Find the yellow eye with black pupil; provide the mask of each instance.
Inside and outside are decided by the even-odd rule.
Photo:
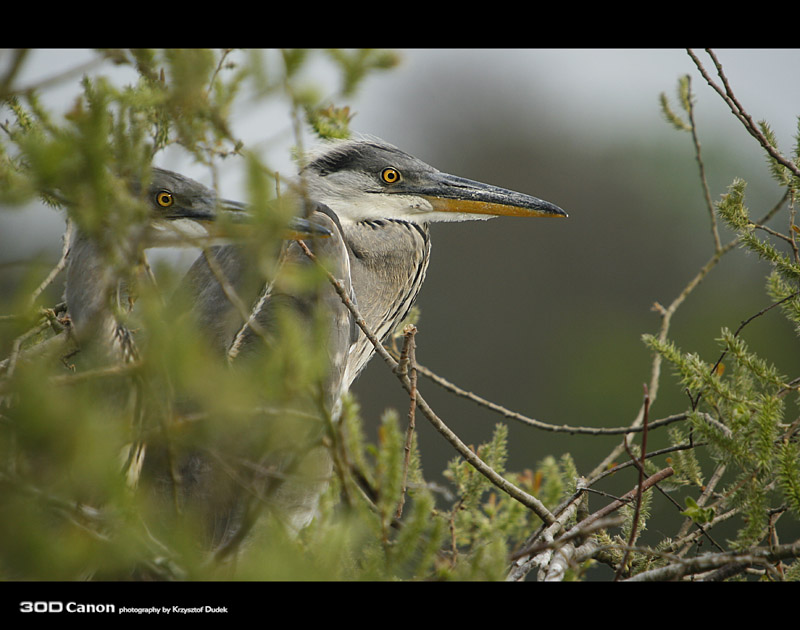
[[[382,170],[381,177],[384,182],[388,184],[392,184],[396,183],[400,181],[401,177],[400,172],[393,168],[389,167]]]
[[[156,194],[156,201],[159,206],[166,208],[172,206],[174,202],[174,198],[171,192],[165,191],[161,191]]]

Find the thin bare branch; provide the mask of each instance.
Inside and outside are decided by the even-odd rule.
[[[505,417],[535,428],[550,432],[574,434],[597,435],[614,435],[643,432],[643,428],[639,426],[617,427],[592,427],[569,425],[557,425],[544,422],[525,415],[488,400],[472,392],[467,391],[424,366],[417,364],[417,371],[436,384],[458,396],[491,410]],[[677,414],[650,423],[650,430],[687,419],[687,414]]]
[[[733,92],[721,64],[711,49],[704,49],[711,58],[718,76],[722,83],[721,87],[712,78],[699,59],[691,49],[686,50],[705,80],[722,98],[728,105],[734,115],[743,125],[749,134],[755,138],[773,159],[792,172],[795,176],[800,177],[800,167],[780,153],[769,141],[761,131],[750,115],[743,107]]]
[[[237,335],[228,352],[228,359],[233,360],[236,356],[240,340],[243,331],[249,328],[268,345],[272,344],[268,334],[255,319],[256,312],[251,312],[244,303],[234,287],[231,284],[215,258],[207,248],[203,248],[202,254],[212,273],[222,289],[225,296],[231,304],[236,309],[244,324],[241,331]]]
[[[66,266],[73,229],[73,225],[71,220],[67,219],[65,232],[62,237],[63,242],[61,255],[57,263],[53,268],[48,275],[36,289],[32,293],[29,299],[31,307],[41,294],[52,282],[57,276]]]
[[[673,475],[674,471],[671,467],[667,467],[652,475],[645,480],[635,488],[624,495],[619,499],[609,504],[591,515],[579,523],[577,526],[585,527],[596,520],[605,517],[633,500],[639,491],[643,492],[656,484]]]
[[[717,224],[716,215],[710,192],[706,175],[704,162],[702,157],[701,146],[697,132],[694,114],[694,104],[691,91],[691,77],[687,76],[687,90],[688,94],[687,103],[687,110],[697,163],[706,206],[709,213],[712,235],[714,242],[716,252],[720,251],[722,247]]]
[[[428,404],[417,388],[415,396],[417,407],[436,429],[456,450],[465,459],[494,485],[530,509],[546,523],[554,522],[555,518],[541,501],[526,492],[500,475],[489,466],[456,435],[438,416]],[[367,325],[356,306],[351,300],[339,281],[322,265],[308,247],[302,241],[298,241],[305,254],[313,261],[321,266],[343,303],[350,311],[356,323],[374,347],[376,352],[387,364],[400,380],[404,388],[410,393],[414,390],[408,375],[399,374],[396,368],[398,363],[388,352]]]

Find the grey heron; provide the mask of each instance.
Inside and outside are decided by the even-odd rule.
[[[152,168],[146,189],[137,181],[131,182],[131,192],[146,205],[148,212],[119,232],[102,223],[95,231],[76,227],[70,242],[66,267],[65,299],[75,338],[91,363],[112,364],[128,363],[139,357],[139,348],[127,320],[127,312],[130,307],[129,283],[133,280],[145,249],[156,247],[196,246],[215,242],[221,217],[238,222],[245,221],[244,204],[219,198],[214,191],[183,175],[160,168]],[[202,514],[210,546],[218,544],[237,531],[230,521],[242,518],[242,508],[229,477],[206,452],[216,445],[183,445],[172,455],[165,455],[174,446],[155,439],[146,442],[138,438],[144,423],[143,401],[139,395],[140,382],[131,389],[111,392],[123,414],[132,414],[132,441],[125,450],[124,470],[130,484],[137,485],[143,480],[156,490],[156,500],[177,498],[179,504]],[[206,296],[199,292],[194,298],[207,305],[216,304],[217,311],[199,323],[206,340],[212,340],[226,329],[226,310],[232,307],[228,295]],[[301,217],[292,217],[280,238],[328,237],[331,233],[321,221],[310,222]],[[220,255],[223,273],[235,272],[232,285],[241,292],[244,273],[230,267]],[[346,253],[339,251],[339,260],[347,260]],[[336,247],[334,239],[323,239]],[[110,210],[107,217],[114,219],[114,212]],[[286,496],[287,490],[280,490],[278,494]]]
[[[428,266],[431,247],[429,224],[435,222],[481,220],[503,215],[523,217],[566,217],[566,212],[549,202],[524,194],[444,173],[392,145],[373,137],[324,142],[308,154],[293,188],[305,205],[309,222],[324,226],[333,237],[312,243],[312,247],[352,297],[371,332],[384,341],[409,312],[420,292]],[[325,385],[325,402],[335,419],[339,402],[374,354],[374,348],[363,332],[355,328],[353,318],[331,287],[323,295],[325,305],[330,309],[329,371]],[[224,329],[217,326],[215,338],[221,350],[228,351],[235,341],[246,349],[258,347],[258,336],[246,322],[237,321],[207,259],[199,258],[187,275],[187,283],[194,295],[194,315],[204,323],[235,322]],[[277,503],[292,530],[296,531],[311,521],[326,473],[330,471],[330,459],[324,449],[313,452],[315,481],[309,476],[305,482],[283,484],[279,491],[286,495]],[[251,264],[235,244],[215,248],[209,253],[233,284]],[[263,292],[250,321],[263,324],[269,321],[274,301],[293,297]],[[309,264],[297,243],[289,243],[285,255],[288,264]]]
[[[126,364],[140,357],[140,345],[129,324],[127,312],[130,307],[129,282],[133,280],[145,249],[157,247],[199,247],[234,238],[228,229],[219,230],[220,224],[242,224],[247,222],[246,204],[218,197],[215,191],[181,174],[153,167],[146,188],[137,181],[131,182],[131,191],[148,210],[119,233],[103,223],[93,231],[76,227],[71,238],[67,255],[65,298],[73,335],[91,365]],[[165,510],[177,504],[178,513],[186,510],[190,518],[200,515],[205,546],[213,549],[239,532],[246,511],[241,488],[208,452],[216,446],[182,441],[177,444],[166,442],[156,432],[147,439],[141,437],[152,422],[145,417],[153,402],[140,392],[146,384],[134,377],[131,387],[107,390],[119,415],[129,420],[131,441],[123,450],[123,471],[129,486],[145,486],[148,497],[162,507],[162,518],[169,523]],[[226,310],[232,308],[229,297],[221,293],[210,296],[200,293],[193,297],[207,305],[216,304],[215,316],[201,321],[201,335],[211,341],[225,329]],[[323,221],[310,222],[302,217],[290,217],[285,230],[277,233],[277,239],[320,237],[322,242],[337,245]],[[276,492],[289,511],[296,503],[297,483],[291,481]],[[241,269],[232,268],[221,254],[222,271],[234,275],[233,283],[237,290],[243,290]],[[346,253],[339,251],[340,260],[347,260]],[[234,245],[223,251],[240,251]],[[158,348],[148,348],[150,354],[159,352]],[[107,216],[113,219],[114,211],[110,209]]]
[[[174,172],[153,167],[146,191],[137,181],[132,183],[132,192],[140,197],[149,209],[149,216],[131,224],[121,238],[110,237],[103,225],[94,234],[79,227],[73,232],[67,256],[65,291],[64,296],[73,331],[79,343],[97,348],[110,360],[130,361],[136,351],[131,333],[118,316],[129,308],[128,281],[140,262],[141,254],[146,248],[171,245],[191,245],[191,240],[208,234],[206,227],[216,220],[220,213],[240,213],[245,208],[241,203],[217,198],[216,193],[198,182]]]
[[[309,155],[307,164],[301,174],[308,196],[331,209],[340,220],[342,238],[349,253],[352,285],[360,311],[371,331],[381,340],[385,340],[406,316],[416,300],[425,278],[431,251],[429,224],[436,222],[483,220],[499,216],[538,217],[566,217],[566,213],[554,204],[535,197],[444,173],[387,143],[376,139],[357,139],[323,145]],[[346,389],[358,377],[375,350],[361,333],[351,352],[343,379]]]
[[[309,153],[295,188],[306,201],[312,223],[324,225],[334,236],[322,242],[326,261],[335,266],[333,276],[344,280],[369,328],[379,339],[385,340],[408,314],[422,288],[430,257],[431,245],[429,225],[434,222],[484,220],[503,215],[522,217],[567,217],[566,213],[556,205],[532,196],[441,172],[378,138],[327,141]],[[373,355],[375,349],[360,330],[346,350],[347,357],[333,363],[342,376],[331,382],[340,389],[330,394],[331,402],[349,388]],[[220,319],[220,310],[231,310],[214,287],[216,282],[204,261],[198,260],[188,274],[199,297],[194,305],[199,315],[209,321]],[[247,265],[233,247],[215,248],[214,255],[231,269],[233,280]],[[333,325],[334,329],[352,328],[353,324],[341,308],[337,307],[338,316]],[[300,250],[290,244],[290,257],[296,261],[304,259]],[[267,317],[270,309],[265,308],[257,315]],[[255,336],[250,332],[247,340],[252,343]],[[339,335],[342,344],[348,335]]]
[[[115,365],[131,363],[139,357],[139,349],[126,317],[132,305],[131,284],[139,273],[145,249],[162,246],[196,246],[196,241],[216,233],[220,215],[239,216],[245,207],[239,202],[219,198],[215,192],[196,181],[175,172],[153,167],[146,188],[138,180],[130,181],[130,192],[141,201],[146,211],[116,233],[111,225],[117,218],[112,208],[93,229],[85,229],[79,224],[73,231],[68,250],[64,296],[71,325],[71,333],[90,364]],[[130,486],[138,483],[146,457],[147,445],[137,437],[143,426],[139,381],[132,388],[110,391],[121,414],[128,415],[132,433],[130,442],[123,451],[123,470]]]

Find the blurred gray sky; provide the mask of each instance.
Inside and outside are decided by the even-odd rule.
[[[476,117],[499,120],[509,114],[523,117],[533,130],[546,128],[550,134],[561,136],[565,146],[579,151],[583,143],[615,142],[619,137],[664,131],[657,104],[658,93],[664,91],[673,97],[678,76],[693,74],[695,91],[703,95],[698,110],[698,122],[707,131],[736,133],[747,142],[724,107],[707,90],[685,51],[678,49],[400,49],[403,62],[397,70],[372,76],[350,103],[356,113],[353,129],[381,137],[429,161],[438,153],[437,144],[446,133],[460,136],[464,151],[480,152],[480,147],[472,145],[469,126]],[[738,95],[756,120],[769,119],[785,151],[795,143],[797,105],[800,101],[800,49],[724,49],[717,52]],[[238,134],[253,146],[263,146],[272,166],[284,174],[293,171],[288,149],[293,142],[287,113],[278,107],[265,111],[262,103],[246,108],[234,122]],[[32,210],[23,215],[0,213],[0,231],[3,235],[0,262],[24,257],[32,248],[47,247],[62,229],[61,219],[53,212]],[[25,86],[79,67],[94,58],[89,49],[38,49],[28,61],[19,83]],[[43,91],[43,101],[57,111],[67,111],[80,89],[76,78]],[[209,174],[168,151],[166,165],[202,179]],[[135,80],[132,70],[107,64],[96,70],[122,84]],[[319,60],[308,78],[331,88],[330,67]],[[223,194],[236,197],[242,190],[235,172],[222,178]],[[0,52],[0,67],[9,61],[9,54]]]
[[[689,73],[697,97],[696,116],[714,200],[735,177],[746,177],[754,214],[761,214],[779,195],[764,175],[762,152],[700,76],[684,50],[632,49],[424,50],[400,50],[403,61],[399,69],[370,77],[349,104],[356,113],[352,129],[386,139],[444,171],[530,193],[556,203],[571,213],[568,221],[518,221],[502,219],[484,223],[433,226],[433,261],[419,303],[423,312],[417,358],[467,388],[533,416],[559,424],[626,425],[637,411],[651,356],[639,340],[642,333],[657,331],[658,319],[649,309],[654,301],[668,303],[711,255],[708,222],[689,136],[672,130],[661,118],[658,97],[664,91],[673,99],[679,77]],[[768,119],[785,154],[791,154],[800,106],[800,50],[721,50],[716,51],[739,99],[755,120]],[[703,284],[709,300],[691,299],[674,324],[680,342],[712,342],[722,324],[732,328],[765,305],[762,268],[752,275],[739,261]],[[57,256],[64,221],[52,210],[29,208],[23,212],[0,212],[0,261],[19,260],[42,248]],[[285,174],[293,172],[288,149],[294,142],[286,109],[257,103],[243,107],[234,119],[236,133],[267,156],[269,165]],[[403,408],[406,398],[387,373],[373,367],[356,385],[366,411],[373,416],[388,404]],[[453,427],[468,440],[485,440],[496,419],[486,417],[430,388],[430,398],[445,417],[466,423]],[[93,55],[90,50],[37,50],[21,83],[29,84],[82,64]],[[208,183],[208,171],[167,150],[158,162]],[[71,106],[79,87],[76,79],[48,92],[45,102],[64,111]],[[235,160],[223,164],[221,194],[234,198],[244,195]],[[526,447],[522,461],[573,447],[550,438]],[[753,302],[737,308],[720,297],[745,284]],[[324,59],[315,63],[308,78],[333,88]],[[120,84],[134,80],[131,70],[107,65],[101,70]],[[653,410],[664,415],[682,410],[680,406]],[[711,60],[697,51],[708,69]]]
[[[411,49],[399,51],[404,61],[397,70],[372,76],[350,103],[356,115],[352,125],[357,131],[377,135],[429,161],[438,153],[437,144],[445,132],[461,135],[464,151],[480,152],[480,147],[471,144],[470,123],[477,115],[489,121],[511,114],[522,116],[533,129],[547,128],[549,134],[561,135],[564,145],[579,151],[583,142],[613,142],[620,137],[664,131],[657,104],[658,93],[664,91],[673,97],[678,76],[693,74],[695,91],[703,96],[698,108],[698,122],[705,130],[742,135],[732,117],[704,85],[685,51],[676,49]],[[786,151],[795,143],[797,105],[800,101],[800,49],[724,49],[717,52],[738,95],[756,120],[769,119]],[[273,167],[285,174],[293,171],[288,148],[293,142],[285,110],[264,111],[263,103],[246,109],[235,122],[237,132],[253,146],[263,145]],[[47,247],[60,232],[63,222],[50,210],[19,214],[0,213],[0,231],[3,235],[0,262],[22,258],[33,248]],[[88,49],[39,49],[29,59],[19,84],[27,85],[81,66],[94,57]],[[57,111],[69,109],[79,91],[77,77],[43,92],[44,102]],[[135,80],[132,70],[107,64],[98,70],[122,84]],[[167,153],[170,165],[202,179],[208,174],[177,156]],[[309,79],[333,88],[326,63],[317,62]],[[235,173],[222,178],[223,193],[235,197],[241,188]],[[9,61],[9,54],[0,52],[0,67]]]

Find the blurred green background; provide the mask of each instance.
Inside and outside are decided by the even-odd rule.
[[[418,304],[422,314],[417,337],[417,361],[459,385],[509,408],[549,423],[591,426],[629,425],[639,410],[652,359],[640,335],[657,332],[661,320],[651,305],[670,303],[713,253],[713,243],[690,135],[672,129],[660,114],[659,93],[674,97],[679,77],[689,73],[696,96],[696,117],[712,198],[716,201],[736,176],[748,180],[747,203],[753,217],[763,216],[782,194],[769,177],[761,150],[702,79],[684,50],[401,50],[400,68],[370,78],[348,105],[356,114],[350,126],[357,132],[379,136],[444,171],[528,193],[556,203],[570,214],[569,220],[497,219],[489,222],[433,225],[433,259]],[[763,287],[768,268],[740,250],[729,254],[675,315],[670,337],[684,350],[693,350],[712,363],[720,353],[715,339],[723,325],[732,328],[770,303]],[[745,108],[774,127],[782,148],[789,153],[800,107],[800,50],[722,50],[716,52]],[[63,217],[45,207],[0,212],[0,289],[7,294],[36,259],[35,271],[43,275],[59,256]],[[583,473],[593,468],[619,439],[545,433],[510,422],[510,470],[532,469],[543,456],[571,451]],[[293,142],[288,112],[251,102],[236,116],[238,136],[268,156],[267,162],[283,174],[293,172],[288,151]],[[433,408],[469,445],[486,441],[502,418],[422,381],[420,387]],[[746,328],[744,339],[793,378],[800,370],[795,335],[775,311]],[[354,387],[368,425],[375,427],[385,408],[407,409],[407,395],[377,358]],[[90,50],[40,50],[34,55],[26,78],[32,82],[92,59]],[[454,452],[421,418],[418,423],[426,477],[435,481]],[[688,400],[666,367],[652,419],[684,411]],[[241,164],[231,159],[221,164],[221,194],[232,199],[242,195]],[[169,149],[158,162],[209,184],[206,171]],[[48,92],[44,103],[67,110],[79,88],[77,78]],[[108,65],[90,69],[125,83],[130,72]],[[308,76],[309,83],[326,84],[325,65]],[[631,474],[620,487],[628,489],[635,479]],[[650,449],[664,444],[653,434]],[[775,219],[785,230],[787,215]]]

